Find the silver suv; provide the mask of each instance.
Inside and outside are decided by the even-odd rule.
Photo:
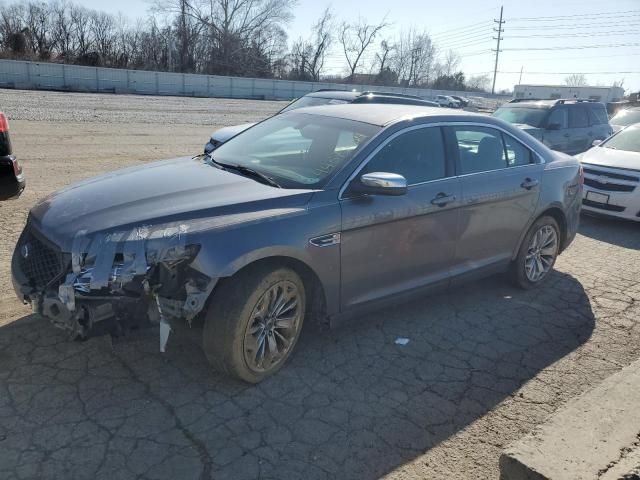
[[[551,149],[573,155],[583,152],[592,147],[594,140],[603,140],[613,133],[607,114],[606,107],[603,103],[586,100],[574,99],[545,100],[515,99],[499,108],[493,115],[517,126],[542,142]]]

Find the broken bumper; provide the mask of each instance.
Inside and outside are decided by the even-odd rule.
[[[187,227],[183,226],[159,229],[138,226],[130,231],[103,233],[89,236],[80,231],[74,238],[72,252],[63,252],[32,225],[27,225],[18,242],[12,258],[12,282],[17,295],[23,302],[30,303],[34,312],[47,318],[56,326],[70,332],[71,336],[84,338],[99,333],[126,334],[130,329],[160,323],[160,348],[163,352],[171,323],[179,321],[190,323],[203,309],[206,301],[216,282],[192,265],[200,249],[199,245],[187,243]]]

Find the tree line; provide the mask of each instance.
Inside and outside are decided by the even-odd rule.
[[[64,0],[41,1],[26,0],[0,4],[0,56],[4,58],[49,61],[92,66],[313,81],[325,80],[337,82],[408,86],[455,90],[485,90],[489,82],[488,76],[466,77],[460,69],[461,57],[452,50],[441,52],[427,32],[411,29],[387,36],[391,24],[385,19],[373,23],[361,18],[351,21],[339,20],[328,7],[312,26],[306,38],[288,39],[286,28],[292,19],[296,0],[156,0],[146,19],[133,22],[121,14],[113,15]],[[345,64],[343,75],[327,75],[327,65],[331,61]]]

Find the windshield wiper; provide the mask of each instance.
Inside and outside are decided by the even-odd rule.
[[[214,159],[212,155],[210,155],[212,162],[220,168],[225,169],[235,170],[247,176],[253,177],[255,179],[276,188],[283,188],[276,181],[262,173],[255,170],[249,167],[244,166],[240,165],[236,165],[219,162]]]

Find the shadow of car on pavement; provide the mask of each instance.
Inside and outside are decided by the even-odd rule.
[[[579,229],[579,233],[590,238],[622,247],[631,249],[640,250],[640,222],[635,222],[607,217],[582,213],[581,218],[581,223]]]
[[[576,349],[590,337],[595,323],[589,300],[580,283],[569,275],[555,271],[542,288],[530,291],[516,290],[498,276],[452,291],[370,314],[354,324],[327,332],[308,325],[290,362],[278,374],[255,386],[235,382],[212,372],[192,335],[173,334],[165,354],[158,353],[158,336],[149,332],[112,344],[108,337],[72,343],[42,319],[28,316],[0,329],[0,477],[16,475],[55,478],[234,478],[377,478],[416,458],[485,414],[545,368]],[[394,344],[397,336],[410,339],[406,346]]]

